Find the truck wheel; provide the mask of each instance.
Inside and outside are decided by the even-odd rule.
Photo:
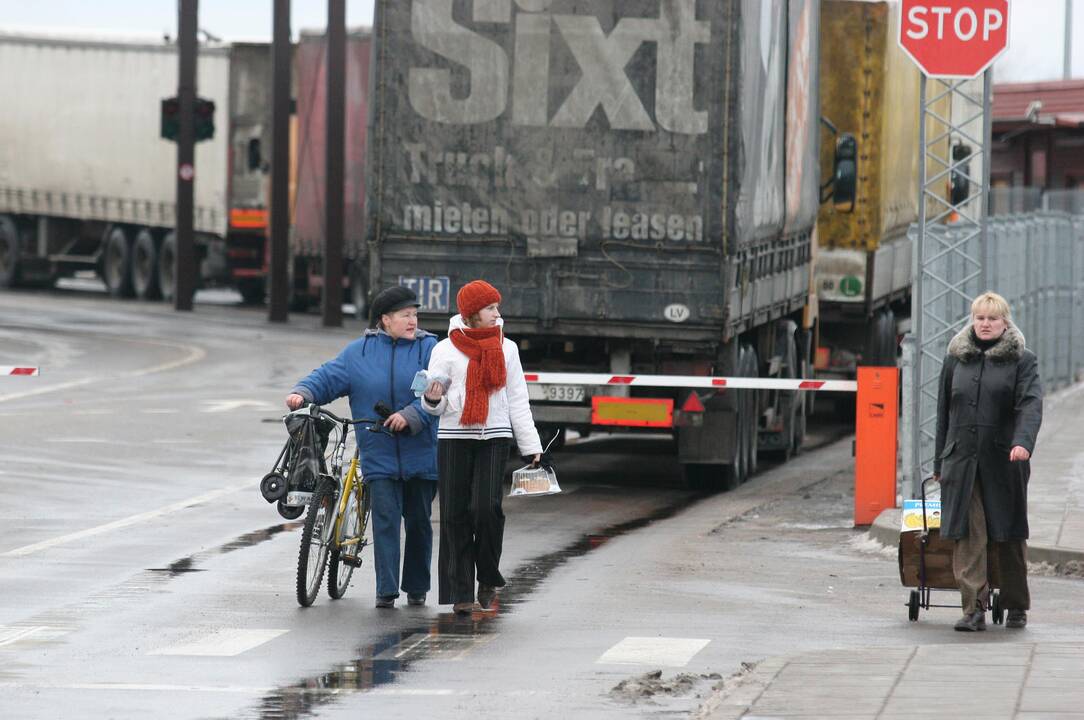
[[[145,300],[157,300],[160,296],[158,266],[159,242],[149,228],[141,228],[137,234],[133,245],[132,270],[132,283],[135,294],[138,298]]]
[[[760,391],[748,390],[743,393],[743,400],[740,404],[739,423],[740,433],[744,433],[744,441],[741,445],[744,451],[745,458],[736,479],[739,484],[744,482],[757,471],[759,439],[758,433],[760,402]],[[742,353],[745,357],[738,360],[741,371],[740,376],[754,378],[759,377],[759,362],[757,354],[754,348],[747,345],[742,348]]]
[[[168,232],[163,238],[159,248],[157,266],[158,287],[162,299],[168,302],[173,302],[175,286],[174,277],[176,257],[176,240],[173,232]]]
[[[367,295],[365,283],[361,276],[361,271],[358,265],[358,261],[355,261],[351,270],[350,277],[350,299],[355,308],[354,317],[366,324],[368,317],[368,310]]]
[[[686,484],[691,490],[712,493],[736,489],[741,484],[740,480],[741,470],[732,465],[707,464],[690,463],[682,465]]]
[[[266,288],[264,278],[247,278],[238,281],[237,288],[242,297],[243,303],[247,305],[259,305],[264,302],[266,294]]]
[[[124,227],[117,225],[112,225],[106,232],[102,258],[101,275],[110,294],[115,297],[132,297],[134,293],[132,281],[132,242]]]
[[[8,216],[0,215],[0,287],[9,288],[17,286],[19,282],[19,269],[20,251],[18,229],[13,219]]]
[[[800,411],[799,391],[778,390],[773,393],[775,400],[775,408],[782,418],[783,426],[781,434],[781,445],[772,448],[770,452],[772,456],[785,463],[794,449],[798,430],[798,415]],[[782,354],[783,362],[779,377],[783,379],[794,379],[799,376],[798,355],[795,339],[796,325],[791,321],[778,321],[775,352]]]
[[[885,309],[881,316],[882,350],[881,362],[883,366],[890,367],[896,367],[898,363],[898,348],[895,317],[894,312],[890,309]]]

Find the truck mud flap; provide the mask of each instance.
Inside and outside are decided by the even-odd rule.
[[[703,422],[698,426],[687,426],[676,428],[679,462],[686,463],[732,464],[735,460],[737,445],[737,412],[730,410],[714,410],[710,408],[703,415]]]

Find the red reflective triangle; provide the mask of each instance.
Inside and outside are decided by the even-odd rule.
[[[695,413],[700,413],[705,411],[705,407],[696,393],[694,392],[689,394],[681,408],[683,412]]]

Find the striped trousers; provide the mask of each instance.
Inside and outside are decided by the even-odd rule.
[[[507,437],[485,440],[457,440],[439,439],[438,444],[438,459],[440,511],[440,539],[438,559],[439,605],[475,601],[475,577],[480,583],[494,587],[504,587],[505,581],[499,570],[503,541],[505,518],[502,507],[504,472],[512,440]]]

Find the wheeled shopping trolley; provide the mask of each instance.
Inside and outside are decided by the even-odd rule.
[[[905,501],[898,551],[899,570],[902,586],[911,588],[907,604],[909,621],[918,621],[920,610],[934,607],[959,608],[959,603],[947,604],[935,604],[931,602],[932,590],[945,590],[958,591],[952,567],[954,541],[940,538],[940,501],[926,501],[926,484],[933,478],[927,478],[921,483],[921,501]],[[988,569],[988,576],[992,590],[990,602],[993,624],[1001,624],[1005,615],[1000,603],[999,576],[996,558],[991,554]]]

